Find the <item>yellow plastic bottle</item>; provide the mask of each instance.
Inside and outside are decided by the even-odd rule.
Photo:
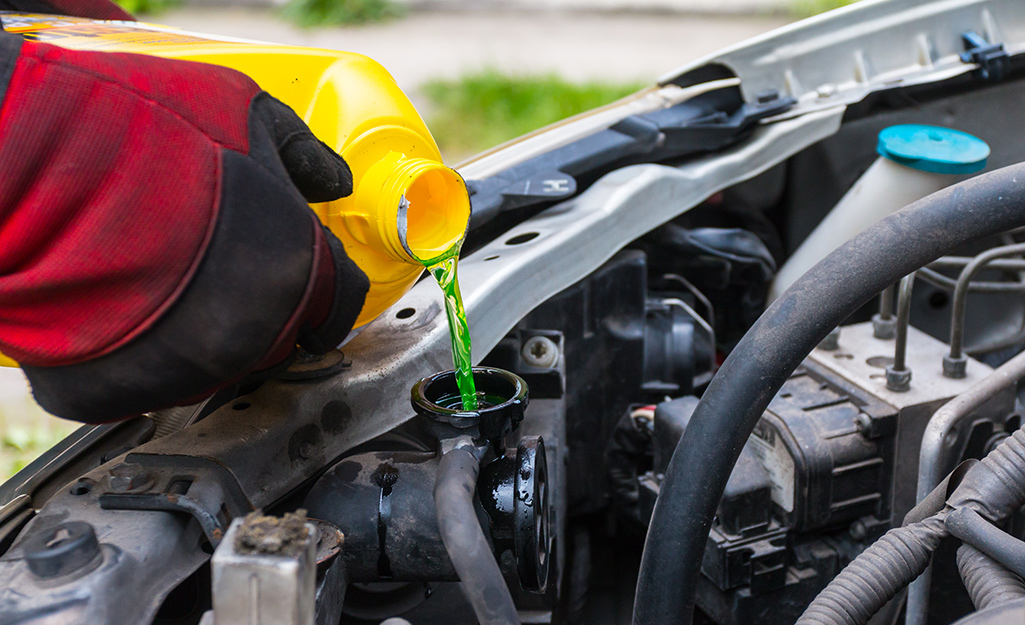
[[[254,79],[261,87],[293,108],[319,138],[339,152],[353,170],[354,194],[334,202],[310,205],[320,218],[343,242],[349,255],[369,276],[371,287],[356,326],[370,322],[402,296],[420,276],[426,264],[462,242],[469,221],[470,205],[464,181],[454,170],[443,165],[437,145],[416,110],[385,69],[367,57],[353,53],[234,40],[224,40],[152,25],[35,15],[3,15],[5,29],[36,40],[75,49],[139,53],[216,64],[239,70]],[[0,353],[0,364],[15,365]]]

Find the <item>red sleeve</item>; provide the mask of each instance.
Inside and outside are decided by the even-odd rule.
[[[0,332],[6,337],[2,351],[23,364],[74,362],[111,350],[147,328],[172,302],[188,280],[208,240],[218,203],[222,147],[247,153],[246,117],[249,101],[260,89],[242,74],[213,66],[116,53],[90,54],[26,41],[9,83],[0,120],[0,167],[5,172],[0,187]]]

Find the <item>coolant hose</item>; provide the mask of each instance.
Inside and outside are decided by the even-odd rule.
[[[969,545],[962,545],[957,552],[956,559],[958,570],[975,608],[980,610],[1025,597],[1025,582],[1019,577],[982,552]]]
[[[672,457],[654,509],[645,544],[634,607],[633,625],[690,625],[703,555],[710,525],[735,462],[754,427],[775,394],[800,363],[831,330],[885,288],[906,275],[965,244],[1025,225],[1025,164],[1018,164],[967,180],[929,196],[884,219],[847,242],[802,276],[769,307],[734,349],[708,387]]]
[[[978,463],[968,470],[957,487],[946,501],[950,508],[968,508],[979,514],[991,523],[1000,523],[1009,517],[1025,504],[1025,426],[1013,433],[1002,441]],[[953,519],[948,519],[948,530],[952,520],[957,520],[960,515],[955,514]]]
[[[933,552],[946,534],[944,523],[945,511],[921,521],[890,530],[855,559],[816,597],[798,620],[796,625],[863,625],[902,589],[922,573],[929,564]]]
[[[998,528],[984,519],[975,511],[967,506],[954,511],[947,520],[946,526],[951,535],[978,549],[1019,576],[1025,575],[1025,543]]]
[[[434,490],[437,521],[444,545],[461,583],[466,597],[473,608],[480,625],[519,625],[519,618],[509,590],[479,522],[473,502],[479,470],[479,463],[476,457],[465,449],[457,448],[444,454],[440,460]]]

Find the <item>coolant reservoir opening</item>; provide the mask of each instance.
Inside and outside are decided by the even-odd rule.
[[[407,252],[417,260],[424,263],[437,259],[458,246],[464,236],[470,213],[470,207],[464,182],[452,169],[438,168],[426,172],[413,179],[404,195],[405,201],[399,215],[399,230],[404,234],[402,243]]]

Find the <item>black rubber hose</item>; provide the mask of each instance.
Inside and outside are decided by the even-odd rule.
[[[980,610],[1025,597],[1025,582],[1019,577],[982,552],[969,545],[962,545],[957,552],[956,559],[958,570],[975,608]]]
[[[465,595],[472,606],[480,625],[519,625],[519,618],[509,590],[480,525],[473,502],[479,470],[479,463],[471,453],[463,449],[455,449],[444,454],[440,460],[434,491],[437,520],[443,542],[461,582]]]
[[[952,512],[946,523],[949,532],[967,544],[976,548],[1020,576],[1025,574],[1025,543],[994,526],[970,508],[965,507]]]
[[[817,596],[798,620],[796,625],[863,625],[900,591],[924,571],[941,539],[946,535],[943,519],[945,511],[922,521],[890,530],[855,559]]]
[[[987,520],[993,523],[999,523],[1006,519],[1025,504],[1025,426],[1006,438],[984,458],[966,472],[960,483],[947,500],[948,506],[952,508],[969,508],[979,513]]]
[[[800,278],[770,306],[738,344],[709,385],[669,465],[649,526],[638,582],[633,621],[635,625],[689,625],[692,620],[695,595],[710,524],[733,467],[754,426],[777,391],[812,349],[834,328],[888,285],[963,245],[1025,224],[1025,165],[1019,164],[977,177],[935,193],[878,222],[833,252]]]

